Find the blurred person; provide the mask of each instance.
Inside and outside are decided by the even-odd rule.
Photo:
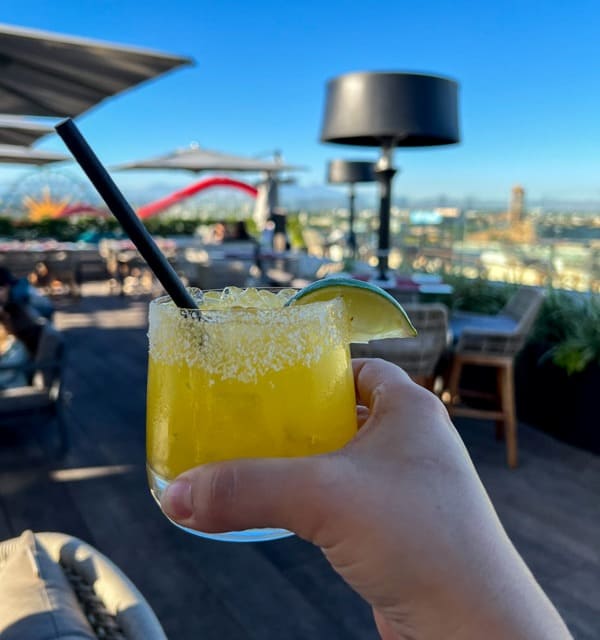
[[[9,316],[4,313],[0,315],[0,390],[27,385],[28,383],[25,373],[21,367],[30,362],[30,357],[25,345],[13,334]]]
[[[245,241],[253,243],[257,241],[248,232],[244,221],[239,221],[232,223],[227,223],[225,226],[225,231],[223,239],[223,242],[243,242]]]
[[[264,250],[272,250],[273,246],[273,240],[275,229],[275,224],[272,220],[268,220],[265,226],[261,233],[261,237],[260,242]]]
[[[273,238],[272,242],[274,251],[282,253],[290,250],[291,246],[287,232],[287,217],[286,212],[282,209],[279,208],[272,211],[270,218],[274,225],[273,232]]]
[[[49,299],[39,293],[27,278],[16,278],[8,268],[4,267],[0,267],[0,304],[12,303],[19,304],[29,304],[44,318],[51,320],[55,309]],[[34,281],[37,281],[38,274],[42,274],[50,284],[50,275],[44,262],[38,262],[35,267],[33,275]]]
[[[37,350],[44,324],[52,317],[53,309],[52,305],[36,292],[34,292],[26,279],[17,279],[6,267],[0,267],[0,310],[8,316],[12,330],[16,336],[25,346],[32,357]]]
[[[29,281],[34,285],[45,291],[50,291],[52,287],[52,276],[45,262],[41,261],[36,263],[33,271],[29,277]]]
[[[353,362],[357,402],[358,435],[340,451],[312,457],[234,460],[206,465],[185,472],[166,490],[161,503],[166,514],[183,526],[207,532],[218,532],[260,527],[285,528],[320,547],[337,573],[371,605],[382,640],[517,640],[567,640],[572,636],[510,541],[499,520],[460,437],[439,398],[411,381],[405,371],[383,360],[357,360]]]
[[[248,232],[245,221],[242,220],[225,224],[225,235],[223,239],[223,243],[237,243],[236,246],[245,248],[239,252],[244,254],[248,251],[248,257],[251,257],[255,268],[262,272],[262,268],[260,252],[261,247],[259,241]]]
[[[226,228],[224,222],[219,222],[214,224],[211,230],[210,235],[208,242],[211,244],[221,244],[224,240],[226,233]]]

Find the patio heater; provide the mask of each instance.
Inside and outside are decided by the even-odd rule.
[[[393,162],[393,152],[396,147],[421,147],[452,144],[459,142],[458,107],[458,84],[453,80],[437,76],[409,73],[375,72],[357,72],[342,75],[330,80],[327,85],[325,113],[320,137],[321,141],[347,145],[377,147],[381,148],[381,155],[376,165],[375,173],[380,186],[379,234],[378,241],[378,281],[384,285],[388,283],[388,261],[390,245],[390,213],[392,180],[396,172]]]
[[[355,206],[355,187],[356,183],[373,182],[376,180],[375,173],[375,163],[364,161],[353,161],[337,159],[329,162],[327,174],[327,182],[333,184],[349,184],[349,227],[348,244],[350,248],[352,258],[355,259],[357,247],[356,236],[354,230]]]

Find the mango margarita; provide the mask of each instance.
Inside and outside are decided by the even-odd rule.
[[[338,449],[350,440],[356,432],[355,397],[349,350],[350,322],[344,303],[340,298],[295,306],[283,306],[295,292],[288,290],[275,294],[264,290],[228,288],[221,293],[197,294],[201,314],[178,309],[165,297],[151,303],[149,319],[149,361],[147,403],[147,454],[150,474],[168,482],[183,471],[204,463],[245,457],[287,457],[317,454]]]

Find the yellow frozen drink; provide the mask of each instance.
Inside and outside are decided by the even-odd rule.
[[[200,311],[178,309],[166,296],[151,302],[149,318],[149,360],[147,402],[147,461],[151,487],[156,497],[180,473],[201,464],[237,458],[306,456],[340,449],[356,432],[355,396],[349,348],[350,320],[341,298],[295,306],[283,306],[296,291],[286,290],[276,293],[267,290],[227,288],[221,292],[195,293]],[[267,530],[244,533],[240,539],[265,539]],[[232,539],[230,534],[209,534],[217,539]]]

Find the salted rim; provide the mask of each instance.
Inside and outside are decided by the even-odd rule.
[[[191,367],[199,367],[208,373],[223,379],[236,379],[250,382],[270,371],[278,371],[297,364],[310,366],[316,363],[330,351],[349,344],[350,323],[343,300],[336,299],[303,305],[262,309],[243,307],[205,311],[195,314],[193,310],[182,309],[167,303],[171,301],[167,295],[151,301],[149,313],[149,352],[152,360],[166,364],[185,363]]]

